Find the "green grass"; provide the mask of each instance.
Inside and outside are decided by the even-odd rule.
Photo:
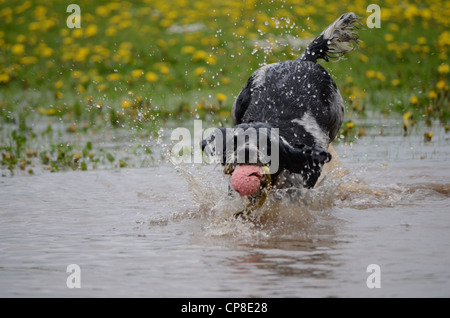
[[[124,129],[139,137],[132,142],[142,144],[168,122],[203,118],[212,125],[230,125],[229,115],[234,99],[252,72],[264,64],[297,58],[305,47],[291,43],[313,38],[342,13],[348,11],[357,12],[363,24],[369,15],[366,9],[370,1],[311,2],[299,0],[271,1],[234,0],[230,1],[183,0],[163,1],[76,1],[81,9],[81,29],[67,28],[67,4],[61,1],[4,1],[0,2],[0,112],[0,151],[2,155],[2,167],[13,172],[18,166],[26,168],[35,160],[54,171],[68,168],[90,170],[103,161],[123,168],[128,160],[104,150],[101,144],[91,140],[92,133]],[[361,47],[338,63],[322,63],[335,79],[346,101],[347,108],[346,123],[370,116],[399,116],[411,111],[415,119],[438,120],[445,126],[450,117],[448,52],[450,44],[450,5],[443,1],[379,1],[382,12],[380,29],[360,29]],[[87,142],[91,142],[91,157],[83,151]],[[346,136],[348,131],[345,124],[342,131]],[[70,147],[58,147],[69,143]]]

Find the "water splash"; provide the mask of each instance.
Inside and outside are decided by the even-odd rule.
[[[324,166],[321,178],[313,189],[298,188],[272,189],[262,207],[254,211],[246,218],[235,217],[236,213],[243,210],[248,203],[248,198],[240,196],[229,187],[229,176],[224,174],[221,166],[203,165],[174,165],[180,175],[187,183],[189,190],[197,206],[196,217],[202,220],[201,225],[203,230],[202,235],[214,239],[236,242],[240,244],[271,244],[287,238],[301,242],[311,241],[315,237],[322,237],[324,233],[333,232],[334,223],[339,222],[335,214],[336,210],[345,211],[349,209],[358,210],[369,210],[375,208],[389,208],[401,205],[407,205],[414,200],[420,200],[434,194],[437,198],[445,199],[450,197],[450,184],[382,184],[368,183],[360,176],[365,174],[364,168],[346,169],[340,161],[337,154],[331,146],[329,150],[333,156],[333,160]]]
[[[199,208],[198,212],[200,217],[207,221],[204,226],[207,236],[221,236],[234,235],[238,233],[245,236],[260,236],[264,237],[275,232],[293,232],[305,230],[315,223],[318,216],[329,214],[336,201],[337,190],[344,179],[338,176],[342,173],[340,165],[329,166],[325,175],[314,189],[294,188],[272,190],[263,206],[253,212],[246,218],[236,218],[235,214],[245,208],[248,203],[247,197],[241,197],[229,187],[229,176],[224,175],[221,166],[173,164],[180,176],[187,182],[189,190],[195,202]]]

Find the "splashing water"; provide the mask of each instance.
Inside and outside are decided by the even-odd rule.
[[[199,207],[200,216],[207,220],[204,228],[209,236],[269,237],[275,235],[292,235],[299,234],[303,235],[313,228],[318,218],[328,216],[333,207],[344,197],[351,192],[354,181],[348,175],[348,171],[344,169],[338,160],[334,160],[327,165],[322,178],[314,189],[297,188],[275,189],[271,191],[262,207],[253,211],[245,218],[236,218],[235,214],[245,208],[248,203],[247,197],[240,197],[229,185],[229,176],[224,175],[220,166],[175,165],[176,169],[186,181],[195,202]],[[367,188],[364,193],[369,194],[372,190],[376,196],[378,191]]]
[[[384,184],[380,185],[370,184],[359,178],[357,174],[364,174],[363,169],[351,171],[347,170],[340,161],[335,150],[330,146],[329,150],[333,156],[333,160],[324,166],[321,178],[313,189],[298,188],[272,189],[262,207],[254,211],[246,218],[238,218],[234,216],[237,212],[242,211],[248,203],[248,198],[240,196],[231,189],[228,176],[224,175],[220,166],[204,166],[194,165],[190,166],[176,165],[176,169],[186,181],[195,202],[199,207],[199,216],[205,220],[203,227],[206,236],[215,237],[228,237],[237,239],[241,241],[246,238],[253,244],[256,238],[258,243],[262,240],[272,240],[288,236],[295,239],[308,239],[321,233],[324,219],[332,217],[334,210],[347,208],[361,210],[391,207],[401,204],[407,204],[412,200],[434,193],[449,196],[450,192],[449,185],[424,185]]]

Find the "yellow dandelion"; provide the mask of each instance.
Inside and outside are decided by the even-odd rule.
[[[98,29],[96,25],[95,24],[91,24],[87,26],[85,32],[85,37],[90,37],[94,36],[97,32]]]
[[[438,81],[436,85],[436,88],[440,90],[444,89],[446,87],[446,83],[445,80],[442,79]]]
[[[157,82],[158,80],[158,75],[156,73],[152,72],[149,72],[145,74],[145,76],[146,80],[152,83]]]
[[[156,43],[159,47],[164,48],[168,47],[167,46],[166,40],[165,42],[163,39],[159,39],[159,41],[158,39]]]
[[[76,90],[79,94],[80,92],[80,94],[85,92],[86,90],[86,89],[82,84],[78,84],[80,85],[77,85]]]
[[[385,34],[384,37],[386,42],[390,42],[394,41],[394,36],[391,34]]]
[[[41,22],[41,29],[45,31],[49,30],[50,29],[56,24],[55,20],[51,19],[47,19]]]
[[[170,73],[170,69],[166,66],[164,65],[159,68],[161,69],[159,69],[162,74],[166,75]]]
[[[63,28],[60,30],[59,35],[65,37],[69,35],[69,29],[65,27],[66,28]]]
[[[425,132],[424,135],[424,141],[426,142],[430,142],[432,138],[434,135],[434,133],[430,132]]]
[[[112,73],[108,75],[107,76],[107,80],[110,81],[117,81],[121,79],[122,77],[122,75],[118,73]]]
[[[169,19],[162,19],[160,22],[161,27],[165,28],[169,28],[173,23],[173,21]]]
[[[12,53],[15,55],[23,55],[25,52],[25,48],[23,44],[19,43],[14,45],[13,45],[11,49]]]
[[[397,86],[400,85],[401,81],[400,79],[393,79],[391,82],[393,86]]]
[[[438,45],[443,47],[449,45],[450,45],[450,31],[446,31],[442,32],[438,39]]]
[[[418,39],[417,37],[417,42],[419,45],[423,45],[427,43],[427,39],[424,37],[419,37]]]
[[[103,82],[103,77],[99,75],[93,75],[92,80],[95,84]]]
[[[55,115],[57,112],[58,111],[54,108],[50,108],[46,111],[46,115],[51,116]]]
[[[19,59],[19,63],[22,65],[28,65],[37,63],[38,61],[37,57],[33,56],[26,56]]]
[[[430,47],[426,46],[422,46],[421,50],[422,50],[423,53],[429,53],[430,51]]]
[[[208,55],[205,51],[201,50],[197,51],[196,51],[192,57],[192,59],[194,62],[198,62],[207,59]]]
[[[128,99],[123,99],[125,100],[122,100],[121,104],[122,108],[127,109],[125,108],[129,108],[132,104]]]
[[[203,67],[199,67],[195,69],[194,73],[198,76],[199,76],[205,73],[206,71],[207,70]]]
[[[95,63],[101,63],[103,60],[102,56],[98,55],[99,54],[95,54],[90,57],[90,61],[94,62]]]
[[[432,89],[429,93],[429,98],[432,99],[436,99],[437,97],[437,93],[433,90]]]
[[[84,74],[80,71],[72,71],[72,72],[71,74],[73,78],[77,79],[82,78],[80,77]]]
[[[206,59],[206,63],[210,65],[215,65],[216,63],[216,57],[212,55],[210,57],[209,55]]]
[[[367,63],[369,59],[366,55],[362,54],[361,53],[359,57],[362,62]]]
[[[410,103],[414,105],[418,103],[419,100],[417,96],[413,95],[410,99]]]
[[[40,22],[32,22],[30,23],[29,24],[29,31],[32,31],[33,32],[38,30],[41,29],[42,26]]]
[[[232,112],[223,110],[219,112],[219,115],[225,117],[230,117],[231,115],[231,113]]]
[[[121,29],[125,29],[131,26],[132,24],[133,23],[129,20],[124,20],[120,22],[118,26],[120,30]]]
[[[80,77],[79,80],[80,83],[85,83],[89,81],[89,77],[88,75],[84,75]]]
[[[105,6],[100,6],[96,8],[95,13],[100,16],[104,18],[108,17],[110,13],[110,11],[109,7]]]
[[[450,45],[450,31],[443,31],[445,32],[441,33],[438,39],[438,43],[441,47],[442,46]]]
[[[82,37],[83,33],[83,29],[81,28],[74,28],[72,32],[72,37],[74,38],[78,38]]]
[[[105,31],[105,35],[108,36],[115,36],[117,32],[117,29],[113,26],[108,27]]]
[[[75,40],[71,37],[66,37],[64,38],[63,39],[63,44],[65,45],[69,45],[73,43],[74,41]]]
[[[193,46],[184,46],[183,48],[182,46],[181,53],[186,55],[191,54],[195,52],[195,47]]]
[[[373,70],[367,70],[365,73],[366,77],[371,78],[375,78],[377,73]]]
[[[131,76],[136,79],[139,79],[144,73],[145,72],[141,69],[136,69],[131,72]]]
[[[16,42],[20,43],[24,43],[26,40],[26,36],[22,34],[19,34],[16,38]]]
[[[0,83],[8,83],[10,79],[9,74],[3,73],[5,74],[0,74]]]
[[[90,51],[89,47],[80,47],[77,51],[75,57],[75,61],[80,62],[86,61],[85,60],[88,55],[89,55]]]
[[[220,103],[225,102],[227,100],[227,96],[226,95],[222,93],[218,93],[216,96],[216,97],[219,102]]]
[[[405,135],[414,125],[414,121],[412,112],[407,112],[403,115],[403,120],[402,125]]]
[[[388,28],[392,31],[396,32],[399,31],[399,26],[397,24],[393,23],[389,23]]]
[[[450,72],[450,66],[447,64],[440,64],[438,68],[438,72],[441,74],[446,74]]]
[[[49,47],[43,47],[41,50],[40,55],[43,57],[49,57],[53,55],[53,49]]]
[[[353,128],[355,125],[353,122],[349,122],[346,124],[346,128],[349,129]]]
[[[103,83],[101,85],[100,83],[97,87],[98,92],[102,92],[106,90],[107,89],[107,85]]]
[[[377,72],[376,74],[376,78],[381,81],[384,82],[386,79],[384,75],[380,72]]]

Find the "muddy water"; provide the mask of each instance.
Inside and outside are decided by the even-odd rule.
[[[241,198],[227,195],[227,183],[219,169],[212,166],[175,166],[163,162],[155,168],[38,173],[33,176],[16,176],[0,178],[0,297],[52,297],[57,296],[122,297],[417,297],[450,296],[450,136],[437,126],[432,142],[427,144],[420,133],[410,136],[369,136],[351,144],[339,143],[335,147],[340,159],[329,166],[324,180],[313,190],[285,190],[272,193],[261,210],[255,212],[254,220],[237,220],[230,216],[245,203]],[[77,264],[80,269],[80,288],[67,288],[68,264]],[[368,288],[367,281],[372,272],[366,272],[369,264],[378,264],[379,276],[371,276],[370,282],[380,281],[380,288]]]

